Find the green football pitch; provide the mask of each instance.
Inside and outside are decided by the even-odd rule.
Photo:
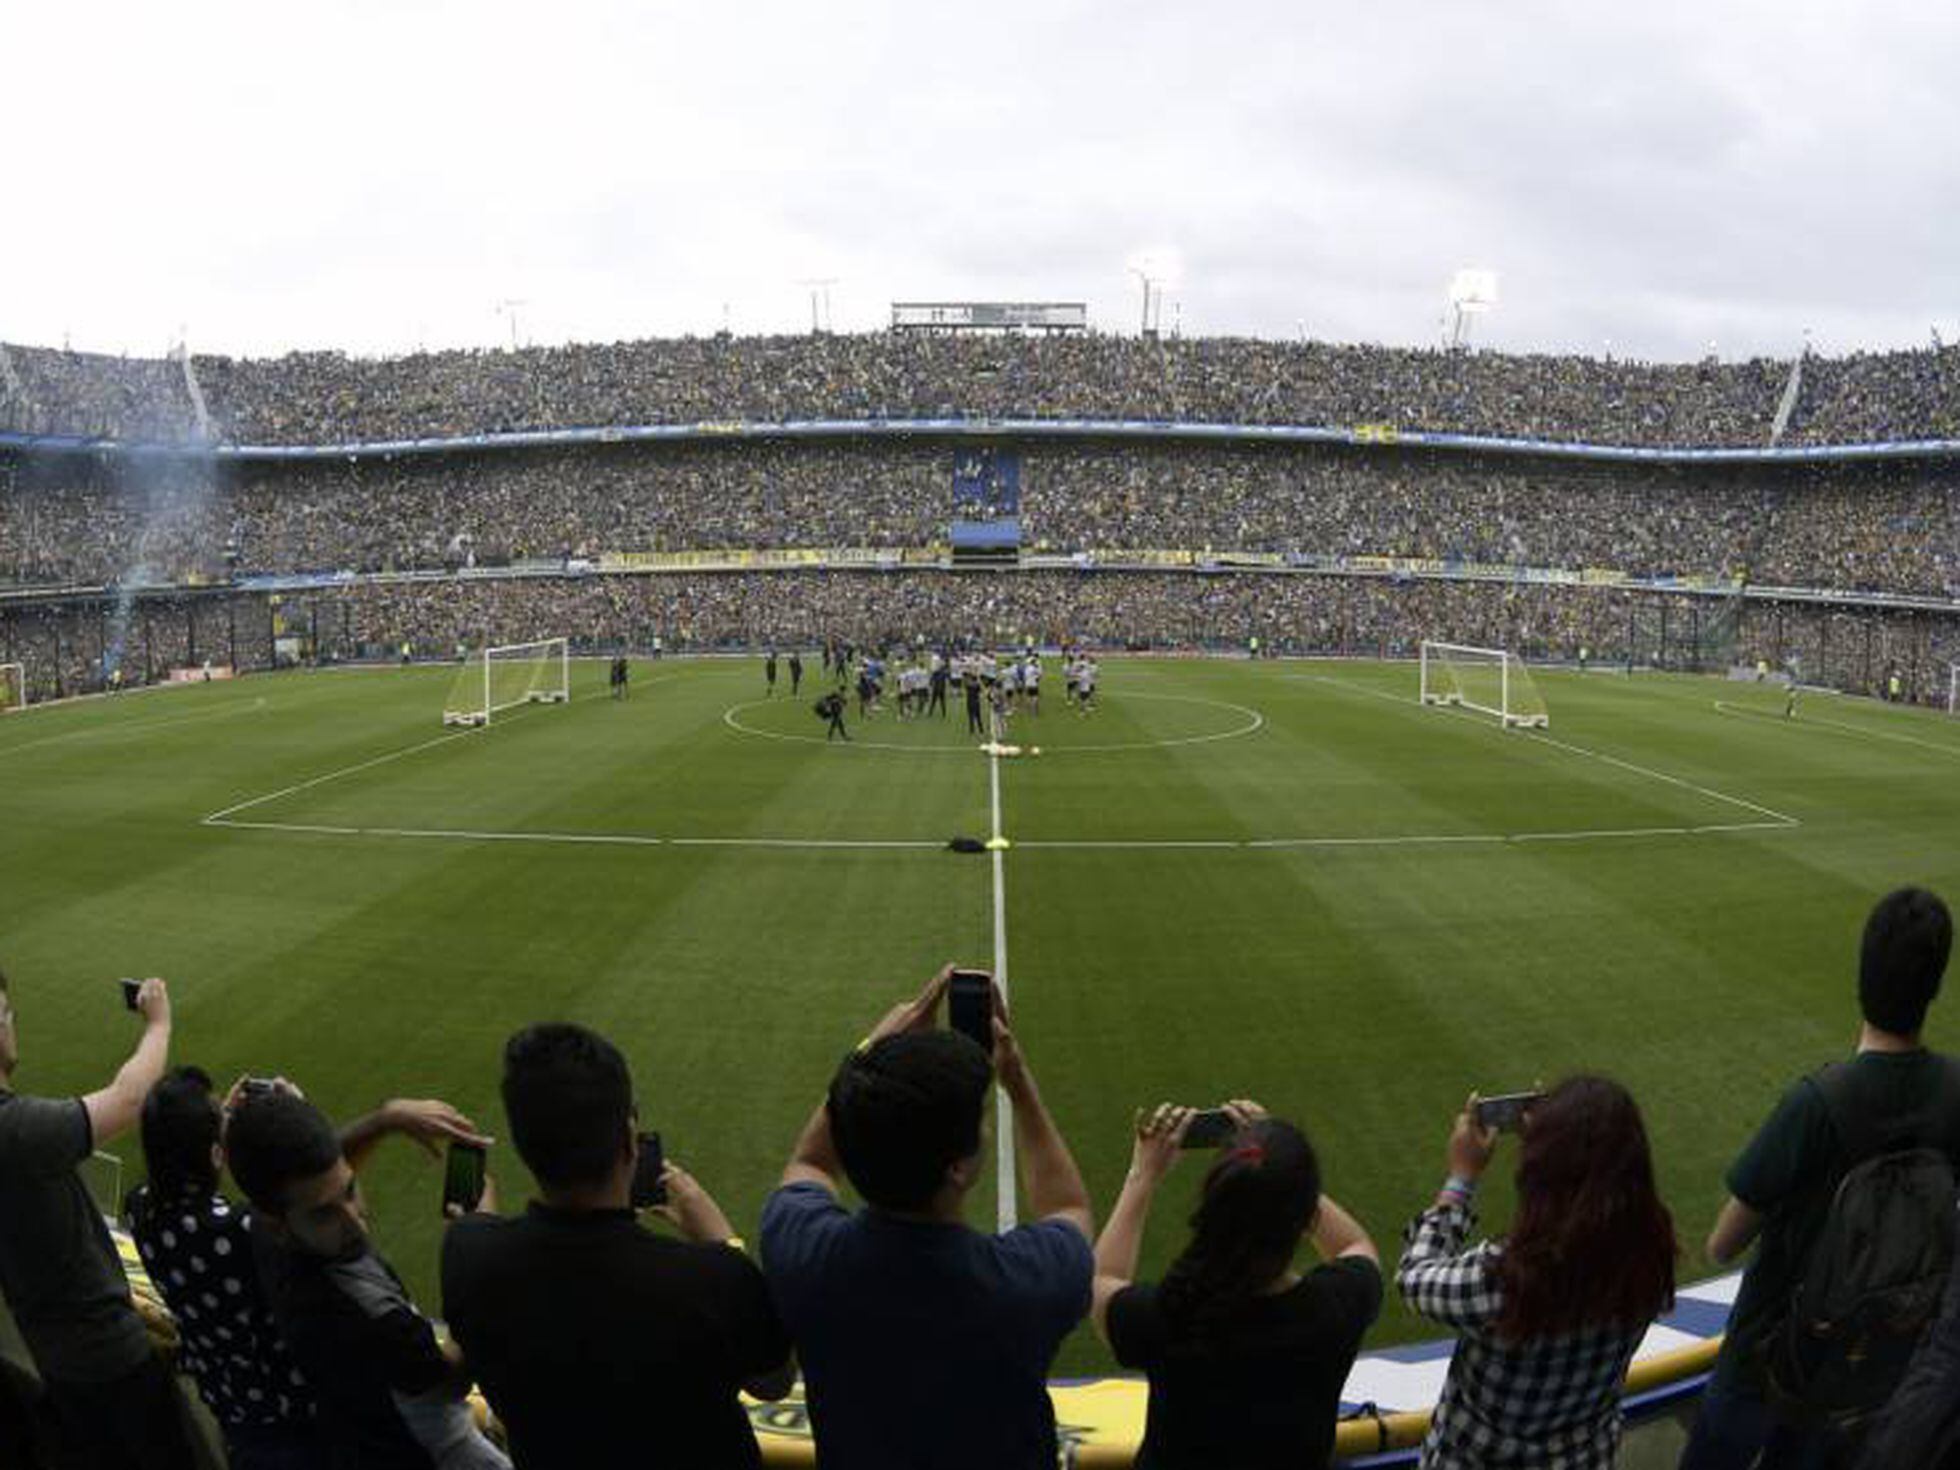
[[[1642,1101],[1693,1275],[1727,1162],[1789,1078],[1851,1045],[1858,926],[1880,892],[1911,881],[1960,895],[1960,726],[1932,714],[1814,695],[1787,721],[1780,691],[1698,678],[1539,673],[1552,725],[1540,735],[1417,704],[1412,665],[1111,660],[1093,716],[1049,704],[1010,736],[1043,752],[990,762],[952,721],[851,720],[852,746],[826,744],[808,698],[765,697],[759,660],[637,664],[629,702],[607,699],[603,663],[574,664],[571,704],[529,707],[478,732],[442,730],[450,668],[284,674],[48,708],[0,719],[0,952],[21,1014],[24,1090],[56,1094],[100,1084],[131,1044],[115,978],[161,973],[177,1001],[174,1057],[214,1073],[284,1072],[342,1118],[391,1095],[445,1096],[498,1134],[501,1041],[526,1021],[569,1017],[611,1035],[633,1064],[644,1116],[752,1239],[761,1202],[838,1056],[944,961],[991,967],[1003,941],[1014,1022],[1102,1213],[1120,1185],[1136,1105],[1252,1096],[1308,1128],[1329,1184],[1392,1256],[1401,1227],[1437,1185],[1448,1119],[1469,1089],[1512,1090],[1583,1068],[1617,1075]],[[381,1245],[434,1310],[440,1170],[407,1145],[390,1145],[367,1178]],[[1200,1167],[1194,1158],[1165,1188],[1147,1241],[1145,1270],[1161,1270],[1181,1238]],[[993,835],[996,794],[1004,852],[997,914],[994,858],[947,851],[950,837]],[[1089,1374],[1110,1364],[1085,1330],[1065,1349],[1059,1371]],[[509,1208],[529,1185],[507,1145],[492,1157]],[[1425,1335],[1391,1305],[1373,1341]],[[1500,1227],[1509,1207],[1499,1183],[1485,1212]],[[996,1219],[991,1178],[972,1218]],[[1934,1042],[1956,1034],[1936,1009]]]

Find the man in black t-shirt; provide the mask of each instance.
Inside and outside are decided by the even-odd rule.
[[[327,1120],[291,1087],[244,1096],[226,1122],[225,1149],[233,1177],[253,1204],[253,1249],[274,1322],[316,1397],[320,1445],[332,1466],[357,1470],[508,1470],[509,1460],[475,1429],[463,1399],[471,1381],[460,1351],[439,1339],[388,1262],[374,1249],[356,1171],[384,1136],[401,1132],[434,1151],[439,1140],[488,1146],[465,1117],[443,1103],[395,1101],[337,1135]]]
[[[684,1237],[679,1241],[644,1229],[630,1204],[638,1150],[633,1087],[624,1058],[607,1040],[579,1026],[549,1023],[518,1032],[506,1046],[503,1096],[517,1150],[539,1182],[541,1196],[519,1217],[477,1212],[456,1219],[444,1241],[442,1269],[444,1313],[507,1432],[519,1470],[641,1464],[704,1470],[758,1467],[760,1455],[738,1392],[779,1399],[793,1384],[789,1342],[763,1278],[708,1192],[672,1162],[663,1174],[669,1202],[658,1210]]]
[[[1728,1195],[1706,1244],[1710,1259],[1722,1266],[1757,1245],[1731,1311],[1719,1358],[1681,1462],[1683,1470],[1750,1466],[1761,1452],[1763,1466],[1820,1464],[1840,1449],[1828,1430],[1802,1428],[1773,1413],[1766,1385],[1764,1351],[1789,1308],[1839,1180],[1858,1159],[1843,1158],[1830,1110],[1815,1077],[1794,1083],[1727,1173]],[[1939,1098],[1951,1060],[1922,1046],[1920,1035],[1927,1011],[1938,994],[1952,944],[1952,922],[1944,902],[1924,889],[1901,889],[1884,897],[1869,915],[1860,947],[1859,996],[1863,1021],[1856,1050],[1839,1079],[1852,1114],[1879,1125],[1927,1110]],[[1960,1166],[1960,1118],[1948,1118],[1935,1141]]]
[[[799,694],[803,668],[800,652],[793,650],[788,657],[787,666],[791,681],[791,694],[794,698]]]

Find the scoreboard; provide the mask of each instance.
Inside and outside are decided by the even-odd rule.
[[[1011,332],[1018,331],[1062,332],[1087,331],[1086,303],[1074,302],[991,303],[901,302],[892,304],[892,326],[894,330]]]

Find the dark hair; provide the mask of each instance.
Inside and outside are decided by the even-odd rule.
[[[330,1121],[312,1104],[288,1091],[247,1095],[232,1112],[224,1134],[227,1163],[236,1182],[255,1208],[269,1215],[284,1215],[286,1190],[292,1183],[317,1176],[332,1168],[342,1155],[340,1140]]]
[[[212,1147],[219,1142],[222,1119],[210,1076],[196,1066],[180,1066],[167,1073],[150,1091],[141,1109],[140,1128],[152,1200],[180,1197],[191,1192],[210,1193],[217,1188],[218,1172],[212,1160]]]
[[[1579,1075],[1562,1081],[1531,1108],[1524,1127],[1516,1176],[1517,1216],[1496,1262],[1503,1304],[1495,1328],[1513,1343],[1599,1325],[1631,1329],[1646,1323],[1673,1304],[1677,1248],[1671,1216],[1657,1194],[1647,1136],[1637,1105],[1624,1087],[1605,1077]]]
[[[1952,945],[1952,920],[1946,905],[1938,896],[1922,888],[1907,887],[1888,894],[1873,908],[1864,928],[1860,952],[1859,997],[1864,1020],[1876,1028],[1898,1035],[1916,1035],[1923,1026],[1927,1009],[1938,994]]]
[[[1253,1297],[1286,1270],[1318,1208],[1321,1194],[1320,1168],[1312,1146],[1297,1126],[1267,1117],[1242,1129],[1224,1145],[1202,1182],[1198,1207],[1190,1219],[1192,1238],[1166,1274],[1159,1293],[1166,1315],[1186,1326],[1219,1320]]]
[[[853,1186],[868,1203],[887,1209],[913,1212],[925,1208],[944,1182],[947,1167],[979,1150],[985,1099],[993,1078],[991,1061],[979,1046],[958,1031],[934,1030],[891,1035],[846,1057],[830,1083],[826,1105],[835,1147]]]
[[[634,1113],[633,1086],[626,1062],[616,1046],[590,1029],[568,1023],[548,1023],[525,1027],[510,1038],[505,1047],[502,1097],[517,1151],[540,1183],[551,1189],[603,1184],[613,1169]]]

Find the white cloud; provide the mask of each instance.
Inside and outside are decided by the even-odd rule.
[[[105,0],[8,11],[10,199],[0,234],[0,338],[155,353],[186,323],[199,350],[266,352],[327,345],[362,351],[508,340],[507,299],[533,341],[808,326],[807,277],[829,277],[838,328],[878,327],[893,298],[1086,298],[1099,324],[1127,331],[1138,315],[1131,256],[1147,248],[1180,261],[1164,317],[1194,331],[1410,342],[1432,341],[1451,271],[1475,263],[1500,271],[1505,300],[1476,330],[1491,345],[1681,356],[1792,351],[1807,326],[1830,349],[1925,342],[1929,324],[1960,338],[1960,256],[1945,239],[1960,192],[1960,106],[1941,72],[1960,48],[1960,13],[1906,2],[1652,3],[1630,10],[1526,0],[1499,8],[1389,0],[1366,7],[1007,1],[982,9],[873,0],[714,7],[576,0],[554,6],[363,0],[307,10],[204,0],[162,7]]]

